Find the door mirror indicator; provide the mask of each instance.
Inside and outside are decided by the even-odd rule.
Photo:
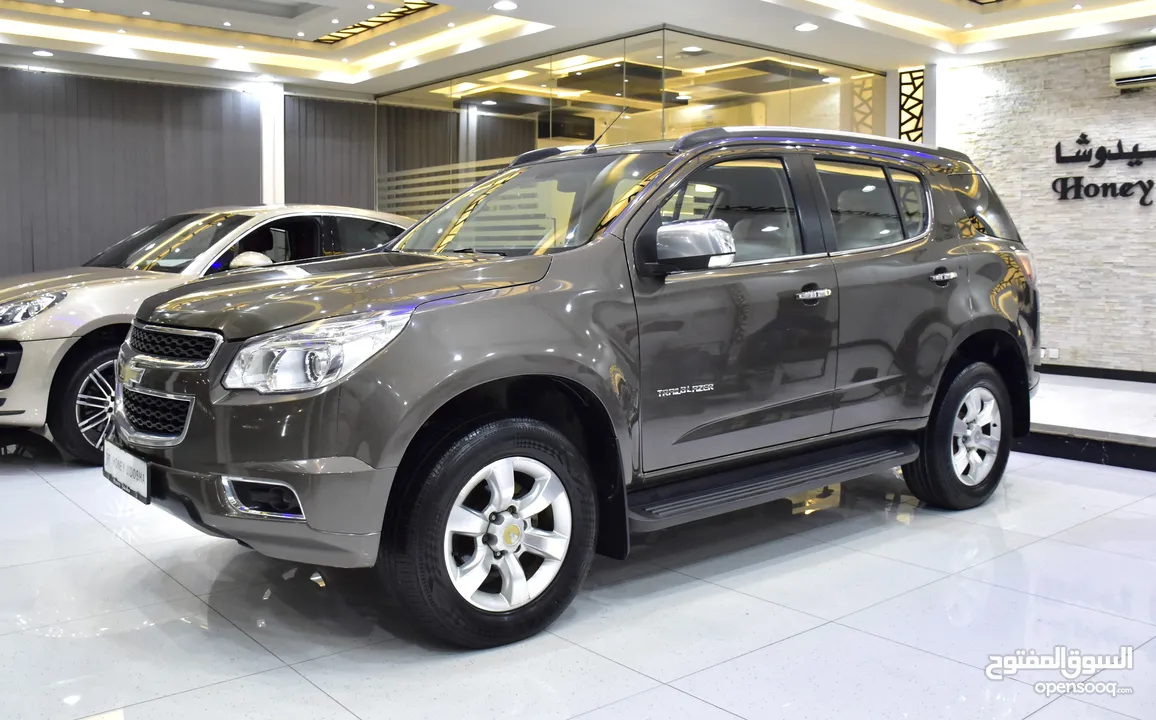
[[[260,252],[249,251],[238,254],[230,263],[229,270],[248,268],[252,268],[269,266],[273,264],[272,260],[266,255]]]
[[[729,225],[723,220],[714,219],[678,222],[660,226],[656,234],[656,263],[648,263],[648,270],[657,275],[667,274],[671,272],[701,270],[728,267],[735,259],[735,241]]]

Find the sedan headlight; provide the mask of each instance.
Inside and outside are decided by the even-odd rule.
[[[66,295],[65,291],[44,293],[40,295],[23,297],[11,302],[0,304],[0,326],[15,324],[36,316],[61,301]]]
[[[233,360],[223,381],[227,389],[252,389],[262,393],[299,392],[323,388],[345,377],[392,341],[407,325],[411,312],[390,312],[354,315],[322,320],[255,338],[245,344]]]

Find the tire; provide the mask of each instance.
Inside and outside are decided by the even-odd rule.
[[[405,490],[390,513],[377,567],[391,593],[425,633],[452,645],[470,648],[486,648],[514,642],[536,634],[552,623],[572,601],[589,569],[595,550],[597,526],[595,489],[590,471],[576,447],[557,430],[539,421],[523,418],[493,420],[460,436],[434,457],[432,466],[407,480],[418,484]],[[512,497],[518,513],[500,512],[501,497]],[[449,532],[451,513],[457,527],[464,532]],[[513,477],[515,482],[501,482],[500,477]]]
[[[103,458],[103,430],[110,420],[115,384],[115,362],[120,346],[115,345],[96,348],[92,351],[83,353],[60,368],[48,411],[48,422],[55,444],[65,454],[85,464],[100,465]],[[106,402],[107,410],[96,405]],[[104,420],[98,417],[103,412],[107,413]]]
[[[961,510],[978,506],[989,498],[1001,482],[1010,452],[1012,439],[1012,407],[1006,386],[997,371],[988,363],[976,362],[966,367],[950,381],[950,385],[938,400],[922,436],[920,457],[903,467],[903,475],[910,492],[924,503],[946,509]],[[963,470],[957,470],[957,462],[962,454],[964,465]]]

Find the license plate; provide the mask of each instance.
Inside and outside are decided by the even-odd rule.
[[[147,462],[132,455],[113,444],[106,441],[104,445],[103,475],[115,485],[142,502],[149,503],[149,476]]]

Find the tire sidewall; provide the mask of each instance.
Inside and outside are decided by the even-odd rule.
[[[79,461],[89,464],[101,464],[102,452],[92,447],[80,432],[76,418],[76,402],[79,391],[86,377],[97,367],[110,360],[115,360],[119,351],[119,346],[98,347],[90,352],[85,352],[78,360],[61,369],[67,374],[59,386],[59,392],[54,394],[48,424],[56,444],[63,452]]]
[[[969,365],[954,379],[943,397],[937,410],[929,439],[932,450],[931,464],[935,475],[942,479],[943,490],[958,499],[960,503],[970,506],[977,505],[989,498],[1001,482],[1011,451],[1013,422],[1010,396],[1001,377],[992,366],[982,362]],[[995,397],[1000,414],[1001,424],[1000,444],[996,460],[987,477],[980,483],[974,486],[968,486],[957,477],[951,458],[951,452],[954,420],[964,397],[976,387],[986,388]]]
[[[551,623],[568,606],[586,575],[593,558],[596,536],[596,502],[589,470],[571,442],[550,427],[533,421],[509,419],[490,423],[468,434],[450,447],[449,451],[434,465],[418,495],[409,523],[408,544],[421,590],[432,607],[437,608],[440,621],[455,633],[465,633],[502,642],[513,641],[535,633]],[[572,532],[566,556],[556,576],[542,593],[526,605],[504,612],[492,612],[476,607],[460,595],[451,582],[444,558],[444,535],[449,514],[460,491],[474,474],[491,462],[510,456],[524,456],[545,464],[557,475],[567,492],[572,512]]]

